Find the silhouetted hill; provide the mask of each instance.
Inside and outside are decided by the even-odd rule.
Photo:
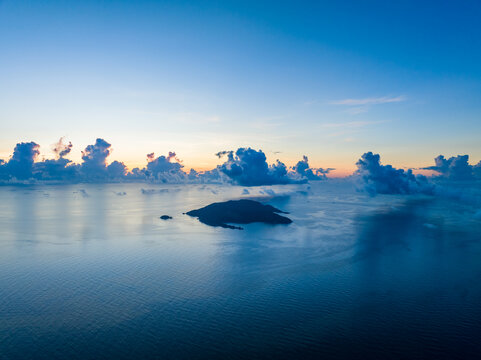
[[[232,200],[224,202],[211,204],[203,208],[187,212],[186,214],[194,217],[198,217],[199,221],[207,225],[235,229],[243,229],[240,227],[229,225],[229,223],[238,224],[247,224],[257,222],[261,222],[269,224],[289,224],[293,221],[279,214],[284,212],[270,205],[265,205],[257,201],[242,199],[244,200]]]

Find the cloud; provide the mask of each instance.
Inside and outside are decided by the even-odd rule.
[[[111,152],[111,144],[100,138],[97,138],[95,144],[91,145],[88,145],[82,153],[82,157],[83,163],[81,166],[80,171],[86,176],[95,179],[107,177],[107,168],[106,161]]]
[[[142,194],[147,195],[160,194],[169,192],[169,189],[143,189],[142,187],[141,192]]]
[[[160,156],[156,158],[153,152],[147,155],[148,162],[147,164],[147,168],[145,172],[147,176],[155,180],[159,180],[164,182],[179,181],[185,179],[186,175],[182,170],[183,166],[177,157],[175,152],[169,152],[168,156]]]
[[[156,158],[154,153],[147,154],[147,165],[144,169],[135,168],[130,172],[125,175],[125,178],[129,180],[146,180],[151,182],[172,183],[182,183],[190,181],[194,182],[194,180],[201,175],[191,168],[189,175],[183,171],[183,166],[180,159],[178,159],[175,152],[169,152],[167,156],[162,155]]]
[[[71,165],[71,160],[61,157],[54,160],[45,160],[34,164],[35,174],[35,178],[42,180],[68,181],[69,182],[75,181],[78,177],[78,167],[74,165]]]
[[[62,158],[68,154],[69,154],[73,146],[71,142],[67,144],[64,143],[64,137],[61,137],[58,142],[53,145],[52,148],[53,152],[57,155],[58,158]]]
[[[222,155],[227,154],[227,161],[220,165],[219,170],[228,176],[234,183],[245,186],[267,185],[286,184],[300,182],[287,177],[287,167],[277,159],[276,164],[268,165],[265,154],[262,150],[257,151],[250,148],[239,148],[235,153],[232,151],[217,153]]]
[[[469,155],[458,155],[447,159],[442,155],[440,155],[434,159],[436,165],[423,168],[423,169],[428,170],[432,170],[436,171],[439,175],[439,177],[457,181],[464,181],[473,180],[476,178],[481,179],[481,161],[476,165],[469,165]]]
[[[78,191],[74,191],[74,194],[78,193],[79,194],[84,198],[90,197],[89,196],[89,195],[86,191],[85,189],[79,189]]]
[[[69,160],[64,157],[72,150],[72,143],[65,144],[62,137],[57,143],[53,145],[53,151],[57,154],[57,159],[49,159],[36,162],[39,153],[39,145],[34,142],[24,143],[20,143],[16,145],[13,155],[8,162],[0,163],[0,179],[14,184],[18,180],[38,181],[85,182],[112,180],[124,178],[127,170],[123,163],[116,161],[107,166],[107,158],[111,152],[111,145],[103,139],[98,138],[94,144],[86,147],[82,154],[83,163],[79,164],[74,164]]]
[[[77,170],[75,166],[68,166],[71,161],[60,156],[60,153],[64,154],[68,153],[69,146],[60,149],[58,153],[60,157],[54,160],[45,160],[38,162],[35,161],[40,153],[40,146],[34,142],[22,143],[17,143],[12,156],[8,162],[4,161],[0,162],[0,179],[12,183],[19,181],[46,180],[50,180],[65,181],[75,179]]]
[[[219,159],[223,157],[224,156],[229,155],[233,152],[231,151],[220,151],[214,155],[217,156]]]
[[[269,165],[266,160],[266,156],[262,150],[256,150],[249,148],[239,148],[236,152],[232,151],[223,151],[215,154],[220,157],[227,155],[227,159],[222,165],[218,166],[218,170],[222,173],[228,176],[230,180],[239,185],[250,186],[286,184],[305,183],[309,180],[317,180],[324,179],[331,169],[314,168],[310,168],[307,157],[306,156],[293,167],[289,170],[286,165],[278,160],[273,164]]]
[[[300,177],[309,180],[319,180],[326,179],[326,174],[335,169],[330,168],[326,169],[318,168],[310,168],[308,161],[308,157],[304,155],[302,160],[297,163],[293,168],[294,172],[300,175]]]
[[[192,171],[192,169],[190,174],[188,175],[191,176],[191,182],[198,183],[215,183],[219,184],[228,182],[229,181],[229,177],[223,173],[220,169],[220,167],[218,167],[211,170],[201,172],[197,172],[194,170],[196,174],[194,179]]]
[[[84,178],[81,180],[94,181],[98,181],[104,179],[114,179],[119,180],[123,178],[127,172],[127,168],[122,162],[116,161],[107,166],[107,159],[112,151],[110,143],[101,138],[97,138],[95,144],[91,145],[88,145],[82,153],[82,157],[83,163],[79,166],[80,175]]]
[[[330,104],[335,105],[355,106],[370,105],[376,105],[381,104],[401,102],[406,100],[405,96],[401,95],[396,97],[387,97],[389,96],[373,98],[353,99],[351,98],[347,99],[331,101]]]
[[[34,163],[36,159],[40,153],[38,144],[34,142],[23,142],[19,143],[15,146],[13,154],[9,161],[3,164],[2,167],[4,168],[0,173],[7,177],[13,178],[21,180],[25,180],[33,177]]]
[[[362,188],[372,196],[378,194],[412,194],[421,193],[432,194],[434,190],[434,186],[427,181],[426,177],[421,175],[415,176],[410,169],[406,171],[402,169],[397,169],[389,165],[382,165],[380,162],[380,156],[371,152],[366,152],[356,164],[358,169],[354,174],[360,178]]]
[[[113,161],[108,167],[107,165],[107,173],[109,178],[116,179],[121,179],[126,175],[127,169],[125,165],[121,162],[117,161]]]
[[[257,151],[250,148],[239,148],[236,152],[230,151],[222,151],[216,154],[219,157],[227,156],[227,160],[222,164],[211,170],[199,172],[193,169],[186,173],[182,162],[174,152],[156,157],[154,153],[148,153],[146,166],[142,168],[135,168],[129,171],[123,162],[113,161],[108,165],[108,158],[112,152],[111,144],[101,138],[97,138],[94,144],[88,145],[82,152],[82,163],[76,164],[64,157],[72,151],[72,143],[65,144],[64,139],[60,139],[52,148],[56,155],[56,159],[36,161],[39,154],[39,145],[34,142],[17,144],[11,157],[8,162],[0,159],[0,182],[5,183],[62,182],[71,183],[96,182],[141,181],[168,183],[234,183],[247,186],[302,183],[323,178],[330,170],[310,168],[306,157],[289,170],[285,164],[278,160],[274,163],[269,165],[262,150]]]
[[[473,175],[474,175],[476,179],[481,179],[481,161],[479,161],[478,164],[472,166],[473,171]]]
[[[264,195],[272,196],[272,197],[276,195],[276,192],[272,189],[263,189],[258,192],[261,194],[266,194]]]

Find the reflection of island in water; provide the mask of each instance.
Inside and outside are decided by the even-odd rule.
[[[211,204],[203,208],[187,212],[186,214],[194,217],[198,217],[199,221],[207,225],[242,230],[242,228],[236,226],[228,225],[228,223],[239,224],[247,224],[257,222],[261,222],[269,224],[289,224],[293,221],[288,218],[280,215],[277,213],[286,213],[270,205],[265,205],[257,201],[242,199],[244,200],[232,200],[224,202]]]

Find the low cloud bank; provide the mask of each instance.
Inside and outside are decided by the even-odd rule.
[[[305,178],[308,180],[321,180],[326,178],[326,174],[335,169],[333,168],[324,169],[320,168],[310,168],[308,161],[308,157],[303,155],[303,159],[296,164],[293,168],[294,172],[298,174],[301,178]]]
[[[468,181],[472,180],[481,179],[481,161],[474,165],[469,165],[469,155],[460,155],[447,159],[442,155],[440,155],[434,159],[436,165],[423,168],[423,169],[428,170],[433,170],[438,173],[438,177],[458,181]]]
[[[246,186],[272,185],[285,184],[298,184],[305,183],[310,180],[321,180],[326,178],[326,174],[333,169],[311,168],[309,167],[307,155],[293,167],[289,170],[286,165],[278,160],[273,164],[269,165],[263,151],[250,148],[239,148],[236,152],[232,151],[223,151],[216,154],[219,158],[227,155],[227,159],[223,164],[218,167],[219,171],[228,176],[231,181],[239,185]]]
[[[107,158],[112,153],[111,144],[100,138],[96,140],[95,144],[87,146],[82,152],[82,158],[83,162],[80,164],[75,164],[70,160],[64,157],[70,153],[73,146],[71,143],[65,144],[62,137],[57,143],[53,145],[52,149],[57,158],[37,161],[40,146],[34,142],[20,143],[16,145],[12,157],[7,161],[0,162],[0,182],[7,183],[25,183],[37,181],[68,182],[100,182],[120,180],[126,177],[127,171],[126,167],[122,162],[114,161],[107,166]]]
[[[230,183],[246,186],[288,184],[304,183],[310,180],[323,180],[331,169],[310,168],[306,155],[294,167],[290,168],[278,160],[273,164],[268,165],[264,151],[247,148],[240,148],[236,151],[225,151],[215,154],[220,158],[226,156],[226,161],[212,170],[201,172],[192,169],[188,172],[184,172],[184,165],[177,157],[175,152],[169,152],[167,156],[163,155],[156,157],[154,153],[147,154],[147,165],[143,168],[135,168],[130,172],[122,161],[114,161],[108,164],[108,158],[112,152],[111,144],[100,138],[96,139],[95,143],[86,147],[82,152],[82,163],[76,164],[64,157],[70,153],[73,147],[70,141],[67,145],[62,138],[51,148],[57,158],[38,161],[40,145],[34,142],[24,142],[17,144],[11,157],[8,161],[0,160],[0,182],[5,184],[30,183],[42,181],[53,182],[106,182],[129,181],[144,181],[166,183]]]
[[[417,193],[433,194],[434,186],[429,182],[425,176],[413,174],[411,169],[406,171],[402,169],[397,169],[389,165],[382,165],[380,162],[380,155],[369,152],[363,154],[361,158],[356,164],[358,168],[354,175],[359,177],[362,188],[372,196],[379,194],[419,194]]]
[[[80,177],[84,179],[89,179],[94,181],[98,180],[115,179],[119,179],[123,178],[127,171],[126,167],[123,163],[116,161],[107,166],[107,157],[112,153],[111,144],[102,139],[98,138],[94,145],[88,145],[82,153],[82,158],[83,162],[79,167]]]
[[[233,151],[223,152],[216,154],[220,157],[227,154],[227,161],[220,165],[219,170],[226,175],[235,183],[244,186],[266,185],[285,184],[294,183],[295,181],[287,176],[287,166],[278,160],[275,164],[268,165],[265,154],[261,150],[257,151],[250,148],[240,148],[234,153]]]
[[[436,171],[437,175],[430,178],[420,175],[414,175],[411,170],[396,169],[390,165],[381,165],[380,156],[367,151],[356,164],[358,168],[354,175],[360,185],[361,189],[373,196],[377,194],[424,194],[433,195],[437,197],[459,201],[476,206],[481,205],[481,197],[479,191],[481,176],[481,162],[475,165],[469,165],[469,155],[460,155],[447,159],[441,155],[434,159],[435,165],[420,169]]]
[[[111,144],[102,139],[97,139],[95,144],[87,146],[82,153],[82,158],[83,162],[80,164],[75,164],[70,160],[63,157],[69,154],[72,148],[72,143],[64,144],[62,138],[53,146],[53,150],[57,158],[37,161],[40,146],[34,142],[20,143],[16,145],[12,157],[7,161],[0,162],[0,181],[10,183],[41,181],[70,182],[89,182],[119,180],[125,177],[127,170],[123,163],[115,161],[107,166],[107,158],[111,153]]]
[[[40,153],[39,150],[39,145],[34,142],[23,143],[23,142],[16,145],[12,156],[8,162],[4,162],[0,171],[0,175],[6,176],[10,176],[22,180],[31,178],[34,172],[34,162]]]

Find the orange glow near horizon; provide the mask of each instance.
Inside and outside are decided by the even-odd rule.
[[[207,165],[205,161],[203,166],[196,166],[189,163],[181,162],[184,166],[183,170],[186,172],[189,172],[191,168],[198,172],[203,172],[211,170],[217,167],[222,161],[213,162],[213,161],[211,165]],[[355,166],[351,168],[338,168],[328,173],[327,176],[329,178],[341,178],[346,177],[352,175],[355,170]],[[147,162],[146,161],[142,163],[136,162],[124,162],[124,163],[129,171],[137,167],[141,169],[146,166]],[[285,164],[290,168],[295,164],[289,164],[291,165]]]
[[[356,162],[359,156],[351,153],[341,151],[322,155],[307,151],[297,152],[290,151],[279,155],[272,153],[266,152],[267,161],[270,165],[278,159],[291,168],[303,157],[299,154],[306,153],[309,159],[309,165],[313,168],[336,168],[326,175],[330,178],[342,178],[352,175],[356,169]],[[191,147],[177,152],[185,171],[189,172],[191,168],[199,172],[212,170],[225,161],[225,157],[220,159],[209,149],[200,152]],[[381,153],[381,163],[385,165],[390,163],[393,167],[405,169],[412,168],[415,174],[420,174],[430,177],[438,173],[432,171],[419,169],[433,164],[434,155],[427,155],[425,159],[421,159],[410,154],[388,153]],[[114,161],[119,161],[124,163],[129,171],[135,168],[145,168],[147,164],[146,151],[122,146],[116,146],[107,160],[108,165]],[[45,159],[54,159],[55,155],[51,150],[51,145],[41,145],[40,152],[37,161],[41,161]],[[74,163],[82,164],[81,151],[85,146],[79,146],[66,157]],[[8,161],[12,155],[14,146],[12,142],[11,150],[7,150],[11,144],[6,144],[4,148],[0,149],[0,159]],[[155,156],[166,155],[165,146],[151,146],[160,150],[155,151]],[[480,159],[474,156],[469,159],[471,164],[477,163]],[[173,149],[177,146],[168,146]],[[260,147],[252,147],[257,149]]]
[[[344,161],[336,167],[335,162],[332,158],[328,161],[324,161],[324,164],[316,164],[314,156],[311,162],[311,156],[309,159],[310,166],[313,168],[321,167],[326,168],[326,164],[332,165],[335,169],[330,171],[327,175],[328,178],[342,178],[353,175],[356,169],[355,162],[353,162],[350,166],[348,161]],[[191,158],[187,161],[181,161],[184,171],[188,172],[193,169],[199,172],[205,172],[216,168],[219,164],[223,163],[226,159],[220,159],[214,156],[207,160],[196,156],[195,158]],[[141,161],[137,159],[134,160],[132,155],[129,160],[123,160],[118,156],[110,156],[108,159],[107,164],[109,164],[116,160],[124,163],[129,171],[131,171],[135,168],[141,169],[146,167],[147,163],[147,159],[146,158]],[[419,169],[422,166],[426,166],[426,162],[422,165],[418,165],[418,168],[412,167],[414,174],[421,174],[429,177],[437,175],[436,171]],[[74,163],[80,163],[82,162],[80,154],[69,154],[68,158]],[[47,159],[56,158],[50,154],[41,154],[36,161],[41,161]],[[0,155],[0,159],[8,161],[12,154],[7,152],[2,152]],[[293,158],[288,161],[283,161],[289,169],[298,162]],[[270,157],[267,162],[270,164],[274,162]],[[408,168],[394,165],[395,167],[407,169]]]

